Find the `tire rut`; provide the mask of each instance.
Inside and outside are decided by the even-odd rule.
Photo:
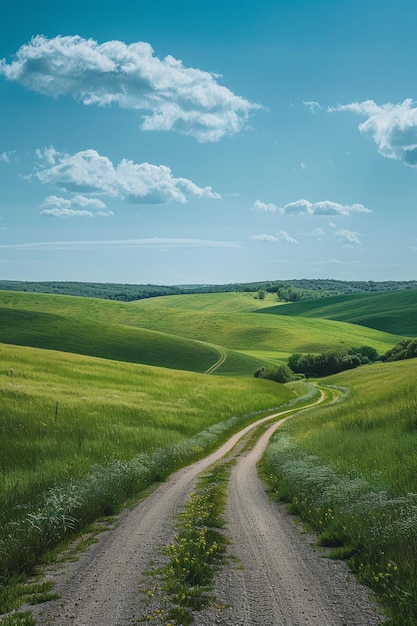
[[[216,605],[195,615],[195,624],[205,626],[216,624],[235,626],[295,626],[308,624],[313,626],[376,625],[380,620],[361,585],[346,581],[348,570],[320,556],[311,549],[311,540],[297,528],[284,507],[270,501],[256,470],[256,464],[273,432],[283,422],[282,418],[265,432],[250,451],[240,452],[240,445],[234,452],[239,455],[231,475],[226,513],[227,531],[231,538],[231,553],[238,557],[241,567],[226,565],[218,575]],[[182,510],[187,499],[194,488],[199,474],[228,454],[245,435],[258,426],[295,410],[291,409],[261,419],[237,433],[215,452],[204,459],[175,473],[135,507],[122,513],[115,529],[100,534],[97,543],[92,545],[74,563],[66,563],[57,570],[48,572],[47,576],[53,579],[61,598],[35,607],[23,607],[31,610],[39,625],[72,626],[133,626],[147,611],[145,600],[139,590],[144,574],[160,547],[171,542],[174,532],[174,517]]]

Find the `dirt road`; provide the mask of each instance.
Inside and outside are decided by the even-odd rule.
[[[286,512],[284,507],[270,501],[256,472],[256,463],[278,423],[274,424],[258,441],[252,451],[241,454],[231,476],[227,512],[228,534],[232,540],[230,552],[239,558],[242,567],[227,565],[219,574],[217,582],[217,602],[215,606],[196,614],[195,624],[204,625],[218,624],[234,626],[311,625],[315,626],[376,625],[379,619],[367,597],[367,591],[352,580],[344,566],[322,558],[310,545],[312,541]],[[52,571],[48,575],[54,578],[60,599],[31,608],[37,623],[58,626],[123,626],[137,624],[137,620],[147,612],[143,595],[138,592],[142,575],[156,555],[158,548],[172,541],[175,514],[181,511],[200,473],[231,450],[240,438],[259,423],[272,418],[264,418],[234,436],[221,448],[209,457],[176,473],[133,509],[122,514],[116,529],[100,534],[98,543],[91,545],[78,561],[65,564],[60,571]]]

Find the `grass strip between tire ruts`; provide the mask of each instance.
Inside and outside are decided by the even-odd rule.
[[[165,564],[150,573],[155,579],[155,591],[148,589],[146,593],[152,606],[151,611],[139,621],[145,622],[161,622],[172,625],[189,625],[193,620],[193,611],[201,610],[213,601],[212,588],[215,574],[224,559],[228,540],[222,530],[224,526],[223,514],[227,498],[227,490],[229,477],[234,458],[230,461],[217,463],[201,477],[195,490],[190,496],[178,518],[172,543],[162,549],[162,553],[167,560]],[[157,595],[161,600],[153,597]]]

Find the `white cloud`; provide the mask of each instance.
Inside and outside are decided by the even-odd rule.
[[[318,102],[314,101],[303,101],[303,104],[309,108],[312,113],[316,113],[317,110],[321,110],[322,108],[321,106]]]
[[[289,235],[289,233],[284,230],[282,230],[277,234],[278,238],[291,244],[298,244],[298,241]]]
[[[202,188],[186,178],[174,178],[169,167],[163,165],[158,166],[147,163],[137,164],[130,160],[124,159],[116,166],[106,157],[102,156],[94,150],[85,150],[72,155],[57,152],[53,147],[36,151],[39,162],[36,176],[42,183],[52,185],[64,191],[100,194],[121,198],[133,203],[160,204],[174,202],[187,203],[190,198],[209,198],[216,199],[221,197],[209,187]]]
[[[55,217],[62,217],[66,218],[71,217],[86,217],[91,218],[95,216],[91,211],[81,210],[77,210],[66,208],[53,208],[49,209],[43,209],[40,214]]]
[[[186,67],[171,55],[159,60],[149,42],[136,42],[128,45],[120,41],[110,41],[100,44],[91,38],[87,40],[79,36],[58,36],[51,39],[38,35],[18,50],[13,61],[9,65],[4,58],[0,63],[0,73],[10,80],[18,81],[28,89],[56,98],[63,95],[69,95],[86,105],[108,106],[114,104],[122,108],[140,111],[143,115],[142,129],[173,131],[194,136],[199,142],[216,141],[226,135],[233,135],[244,128],[251,112],[262,107],[234,94],[218,82],[219,76],[199,69]]]
[[[318,215],[349,216],[353,213],[371,213],[372,211],[361,204],[343,205],[339,203],[328,201],[311,202],[305,199],[301,199],[287,204],[283,207],[278,209],[279,212],[288,215]]]
[[[409,98],[400,103],[396,104],[389,103],[379,106],[372,99],[360,103],[356,102],[346,105],[341,105],[329,109],[329,111],[349,111],[368,118],[359,125],[359,129],[363,134],[371,136],[377,145],[380,154],[388,158],[399,160],[412,167],[417,167],[417,104]]]
[[[275,235],[260,234],[259,235],[255,235],[251,236],[251,239],[255,240],[264,241],[278,241],[278,237],[274,236]]]
[[[251,236],[251,239],[255,240],[264,241],[274,242],[279,241],[284,241],[291,244],[298,244],[298,241],[289,235],[289,233],[283,230],[281,230],[275,235],[262,234],[256,235]]]
[[[273,204],[269,203],[269,204],[264,203],[259,200],[256,200],[252,208],[252,210],[260,212],[274,212],[278,210],[278,207]]]
[[[360,241],[358,237],[359,233],[353,232],[346,229],[341,229],[335,232],[335,236],[337,236],[342,243],[349,245],[354,244],[359,245],[363,242]]]
[[[316,228],[311,232],[311,236],[316,237],[320,237],[324,235],[325,235],[325,231],[321,228]]]
[[[71,217],[94,217],[94,213],[90,210],[87,210],[87,206],[91,209],[97,209],[96,215],[101,216],[106,216],[113,215],[113,211],[103,211],[107,206],[100,200],[96,198],[90,198],[80,195],[78,195],[70,199],[54,196],[48,196],[42,204],[42,208],[41,215],[45,215],[55,217],[62,217],[66,218]],[[81,207],[81,209],[73,208],[75,207]]]
[[[14,157],[14,155],[16,151],[6,151],[2,153],[0,153],[0,162],[9,163],[11,162]]]
[[[0,244],[0,249],[29,249],[70,250],[91,249],[110,249],[147,247],[168,248],[178,247],[217,248],[241,248],[240,244],[236,242],[194,239],[153,237],[155,238],[149,238],[125,240],[91,240],[47,242],[34,242],[15,244]]]

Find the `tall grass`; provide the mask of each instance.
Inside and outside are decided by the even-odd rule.
[[[371,586],[384,602],[392,625],[403,626],[417,624],[417,390],[413,382],[417,372],[417,359],[401,363],[367,366],[358,371],[340,374],[325,381],[349,388],[344,403],[309,412],[286,424],[275,436],[265,455],[264,469],[280,498],[289,501],[293,511],[302,515],[318,532],[321,544],[333,547],[335,556],[346,557],[361,580]]]
[[[0,345],[0,577],[6,578],[12,572],[30,570],[45,548],[58,542],[68,533],[100,515],[114,512],[124,500],[137,493],[152,481],[163,478],[177,467],[204,454],[234,430],[251,420],[256,412],[265,412],[294,398],[294,393],[288,388],[270,382],[253,379],[213,377],[172,370],[90,358],[52,351]]]

